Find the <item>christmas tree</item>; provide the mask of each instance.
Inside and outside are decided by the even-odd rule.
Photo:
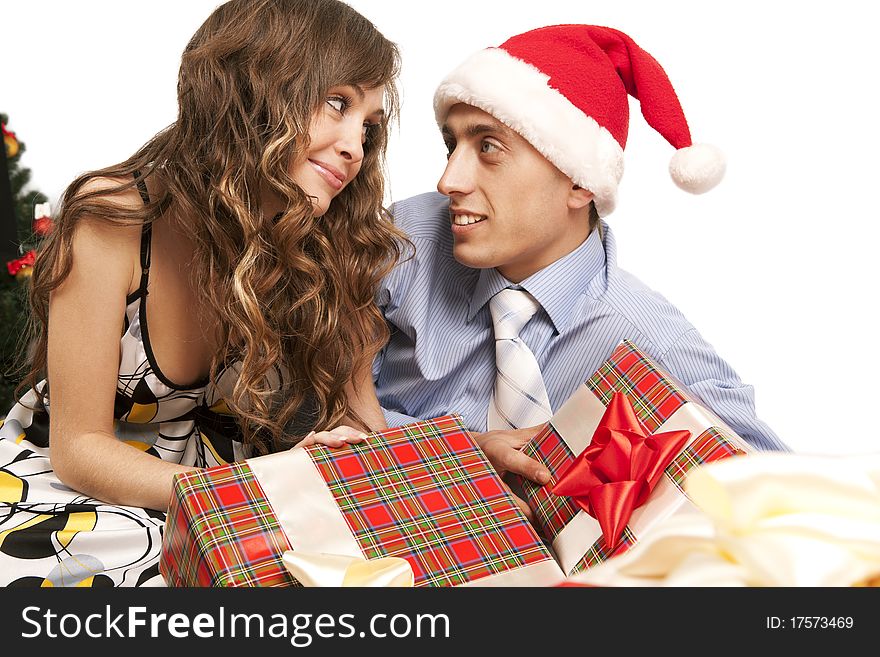
[[[24,373],[18,367],[29,313],[27,296],[34,253],[41,240],[51,229],[51,219],[46,196],[36,191],[27,189],[30,178],[30,170],[19,165],[25,146],[9,128],[7,115],[0,113],[5,156],[0,158],[0,241],[0,340],[0,417],[4,416],[14,401],[14,390]]]

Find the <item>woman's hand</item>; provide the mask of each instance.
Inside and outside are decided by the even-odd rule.
[[[316,444],[322,444],[326,446],[338,448],[348,444],[358,444],[366,440],[367,434],[350,426],[345,425],[341,425],[331,430],[318,432],[312,431],[294,447],[303,447]]]

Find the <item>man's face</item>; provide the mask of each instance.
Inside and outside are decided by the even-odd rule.
[[[450,111],[442,132],[449,152],[447,167],[437,186],[439,191],[450,198],[450,218],[454,241],[454,257],[463,264],[475,268],[495,268],[510,281],[519,282],[572,251],[586,239],[590,226],[583,199],[588,192],[573,190],[573,183],[518,134],[484,111],[465,104],[455,104]]]

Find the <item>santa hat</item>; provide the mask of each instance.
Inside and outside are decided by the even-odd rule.
[[[677,150],[670,163],[670,174],[679,187],[693,193],[702,193],[714,187],[724,175],[725,157],[715,146],[692,143],[688,125],[674,89],[659,63],[625,34],[612,28],[588,25],[559,25],[540,28],[512,37],[499,47],[482,50],[469,57],[440,84],[434,95],[435,118],[441,127],[454,103],[464,103],[482,109],[520,134],[574,183],[593,192],[599,215],[606,216],[615,208],[618,184],[623,174],[623,150],[627,140],[629,112],[628,94],[640,100],[642,113],[648,123]]]

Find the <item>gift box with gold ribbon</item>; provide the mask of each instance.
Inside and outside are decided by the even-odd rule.
[[[857,454],[801,454],[763,451],[746,459],[726,459],[694,468],[684,484],[695,512],[676,514],[658,523],[634,548],[568,578],[559,586],[644,587],[652,586],[675,587],[852,587],[880,587],[880,452]]]
[[[518,477],[513,483],[535,512],[537,528],[551,546],[560,566],[567,575],[575,574],[629,549],[658,522],[687,506],[692,506],[682,487],[688,473],[695,466],[751,451],[746,442],[633,343],[625,339],[589,380],[582,384],[522,451],[545,464],[551,472],[551,482],[542,487]]]
[[[176,476],[164,537],[160,571],[170,586],[357,586],[380,585],[448,586],[469,585],[504,586],[553,585],[565,577],[548,550],[456,415],[451,415],[371,434],[364,443],[336,448],[315,445]]]

